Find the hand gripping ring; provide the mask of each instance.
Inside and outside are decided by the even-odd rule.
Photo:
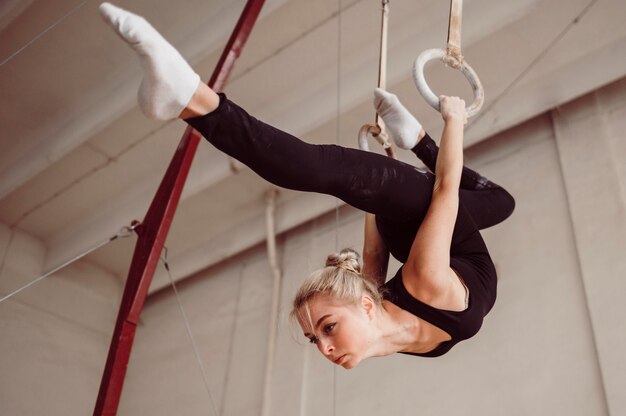
[[[437,59],[446,62],[447,51],[443,49],[428,49],[420,54],[415,61],[413,69],[413,77],[418,90],[424,98],[426,102],[438,111],[441,111],[438,97],[433,92],[427,84],[424,75],[424,67],[429,61]],[[467,116],[471,117],[478,113],[484,102],[484,90],[476,72],[464,61],[458,65],[455,65],[464,75],[472,86],[474,97],[474,101],[466,110]]]

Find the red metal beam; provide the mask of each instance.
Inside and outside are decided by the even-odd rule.
[[[137,228],[138,238],[128,275],[123,296],[106,363],[93,415],[116,415],[138,320],[174,215],[194,156],[200,139],[200,134],[188,126],[185,132],[160,185],[142,224]],[[234,30],[208,83],[214,90],[221,91],[224,87],[236,60],[239,56],[262,8],[265,0],[248,0]]]

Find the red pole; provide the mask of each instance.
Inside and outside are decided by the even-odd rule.
[[[93,415],[116,415],[138,320],[142,309],[184,185],[200,139],[200,134],[188,126],[165,174],[145,217],[144,222],[137,228],[138,238],[129,271],[121,304],[108,355]],[[235,62],[239,56],[262,8],[264,0],[248,0],[245,7],[213,73],[208,84],[214,90],[221,91],[225,85]]]

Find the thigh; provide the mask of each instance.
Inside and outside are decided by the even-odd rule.
[[[464,202],[460,202],[452,238],[450,252],[451,256],[459,256],[482,253],[488,253],[487,248],[481,234],[478,226],[471,215]]]
[[[470,190],[460,189],[460,200],[475,223],[478,229],[484,229],[498,224],[508,218],[514,210],[515,206],[515,199],[503,188],[498,186],[494,188],[479,190]]]
[[[401,262],[406,262],[415,237],[427,210],[419,209],[415,208],[416,216],[411,218],[407,218],[388,216],[376,216],[376,223],[380,235],[392,255]],[[460,202],[451,243],[450,252],[451,256],[462,256],[472,254],[488,254],[487,248],[476,224],[463,202]]]

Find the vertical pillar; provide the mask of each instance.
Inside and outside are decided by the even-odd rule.
[[[615,83],[607,87],[576,100],[553,111],[553,121],[580,264],[607,405],[609,414],[626,414],[626,397],[623,393],[626,382],[626,357],[623,352],[623,347],[626,343],[626,304],[623,299],[626,292],[626,193],[624,177],[626,154],[626,148],[623,144],[626,121],[626,83]]]

